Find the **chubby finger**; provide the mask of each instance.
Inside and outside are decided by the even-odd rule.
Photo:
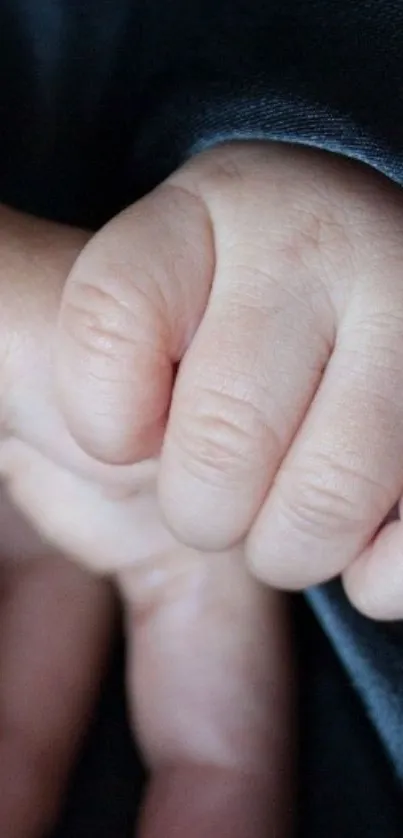
[[[69,433],[55,399],[53,374],[54,346],[57,318],[63,286],[76,257],[89,238],[87,232],[26,216],[0,206],[0,472],[4,462],[9,460],[16,439],[32,446],[71,471],[97,481],[135,487],[138,481],[131,468],[106,466],[86,455]]]
[[[403,295],[394,294],[394,309],[389,309],[388,282],[385,277],[381,294],[377,291],[365,298],[358,293],[339,331],[336,347],[320,389],[302,428],[282,465],[274,486],[255,523],[248,540],[247,551],[253,572],[271,584],[289,589],[300,588],[324,581],[346,568],[364,549],[399,496],[403,481],[403,369],[401,363],[403,347]]]
[[[154,562],[120,573],[120,585],[126,604],[126,626],[129,645],[128,670],[129,697],[137,736],[151,770],[151,780],[140,829],[143,837],[186,835],[190,838],[233,836],[244,838],[272,834],[289,836],[292,797],[293,727],[293,681],[287,608],[281,595],[263,589],[248,575],[240,548],[224,554],[201,555],[179,545],[174,551],[154,558]]]
[[[333,335],[331,316],[311,274],[307,270],[305,296],[299,294],[295,284],[287,275],[290,266],[283,256],[283,245],[277,233],[265,233],[274,228],[274,203],[265,197],[261,203],[251,205],[245,200],[242,215],[238,205],[238,223],[243,233],[238,244],[231,217],[222,231],[217,218],[217,259],[215,279],[206,314],[179,370],[161,459],[160,496],[166,518],[180,540],[198,549],[226,549],[241,540],[247,533],[316,390],[331,350]]]
[[[34,449],[16,441],[8,450],[8,459],[3,461],[3,475],[9,492],[17,506],[48,542],[83,566],[101,574],[107,574],[125,566],[145,561],[151,555],[168,550],[176,542],[161,519],[155,490],[157,462],[148,464],[148,470],[139,465],[138,488],[109,486],[86,480],[54,463]]]
[[[205,306],[213,272],[214,252],[210,220],[204,204],[196,195],[172,182],[164,185],[114,219],[94,237],[80,255],[71,272],[64,290],[60,315],[57,354],[57,383],[62,408],[71,432],[87,452],[105,462],[129,464],[156,453],[160,444],[170,402],[174,366],[181,357],[198,324]]]
[[[1,573],[0,619],[0,703],[1,707],[0,764],[0,832],[3,838],[41,838],[53,826],[65,793],[69,774],[90,717],[107,660],[114,612],[111,592],[104,582],[90,578],[82,570],[54,555],[42,557],[39,552],[36,558],[10,565],[6,560]]]
[[[403,620],[403,527],[400,515],[396,520],[394,515],[380,530],[372,541],[352,564],[344,571],[343,582],[347,595],[354,606],[367,617],[379,620]]]

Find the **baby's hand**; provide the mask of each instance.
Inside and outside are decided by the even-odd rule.
[[[327,579],[342,571],[350,599],[364,612],[379,618],[403,616],[403,535],[399,521],[375,534],[403,490],[403,199],[400,190],[369,170],[324,154],[265,144],[231,145],[205,154],[190,162],[157,190],[108,224],[82,252],[66,285],[60,323],[59,385],[68,426],[85,450],[108,463],[131,464],[156,452],[164,436],[159,493],[168,523],[181,540],[196,548],[221,551],[247,537],[247,552],[251,568],[260,577],[278,587],[301,588]]]
[[[157,834],[240,838],[290,834],[293,691],[292,667],[285,600],[282,594],[264,589],[248,572],[240,546],[220,555],[199,553],[176,542],[161,520],[155,493],[156,461],[121,468],[95,462],[72,441],[54,404],[51,371],[52,343],[62,287],[70,267],[88,237],[83,233],[25,217],[0,208],[0,473],[18,506],[50,542],[97,571],[108,571],[117,582],[124,598],[128,652],[128,698],[137,734],[152,774],[140,835],[151,838]],[[0,738],[0,833],[3,838],[30,838],[43,833],[42,820],[53,815],[79,736],[93,700],[107,650],[112,611],[109,587],[58,561],[54,551],[25,530],[0,493],[0,571],[2,583],[0,638],[0,721],[4,736]]]

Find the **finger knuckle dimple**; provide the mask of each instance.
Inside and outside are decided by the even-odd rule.
[[[182,456],[186,461],[187,467],[191,469],[198,478],[208,476],[209,481],[218,484],[236,482],[241,478],[248,478],[255,473],[257,464],[261,463],[266,430],[264,419],[256,407],[235,397],[222,394],[209,393],[200,395],[197,409],[190,415],[186,415],[178,427],[176,435]]]
[[[362,527],[365,517],[365,511],[352,490],[348,479],[341,485],[340,475],[331,471],[327,473],[319,470],[305,473],[299,479],[294,476],[287,482],[287,486],[280,490],[279,495],[282,510],[294,528],[303,533],[319,536],[330,536],[334,534],[350,534],[355,533]]]
[[[72,289],[69,300],[64,304],[62,324],[65,331],[84,351],[96,356],[106,359],[113,360],[130,357],[138,353],[139,344],[145,333],[145,319],[140,311],[140,307],[134,310],[121,301],[112,293],[98,288],[88,283],[81,283]]]

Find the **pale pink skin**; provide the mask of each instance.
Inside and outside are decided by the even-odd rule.
[[[93,570],[114,576],[126,602],[128,642],[135,651],[129,662],[129,694],[140,740],[155,775],[143,821],[144,835],[163,834],[248,836],[290,834],[293,680],[283,596],[261,588],[258,578],[282,588],[300,588],[342,572],[348,597],[362,612],[377,618],[403,617],[403,542],[399,520],[375,534],[391,507],[400,500],[403,487],[403,281],[403,202],[400,190],[359,166],[301,149],[253,144],[219,148],[192,161],[149,196],[119,216],[94,237],[3,211],[0,232],[1,429],[0,470],[15,501],[49,543]]]
[[[163,441],[159,474],[159,496],[166,522],[181,541],[196,549],[225,550],[243,541],[251,572],[277,588],[300,589],[342,573],[349,598],[367,616],[390,619],[403,617],[403,528],[396,520],[377,533],[389,510],[401,500],[403,489],[403,191],[364,167],[310,150],[261,143],[224,145],[191,161],[152,194],[113,220],[83,250],[70,274],[63,295],[56,355],[60,403],[72,434],[87,451],[107,463],[131,464],[154,453]],[[173,388],[173,369],[180,362],[179,371]]]
[[[11,495],[46,540],[42,541],[24,523],[3,494],[0,500],[2,576],[4,580],[0,649],[0,833],[3,838],[41,838],[58,811],[68,775],[97,692],[106,661],[114,611],[109,585],[98,574],[111,576],[121,592],[125,607],[128,648],[128,695],[135,732],[153,775],[139,828],[142,837],[164,836],[252,838],[291,835],[293,793],[294,693],[286,603],[282,595],[266,590],[248,573],[241,546],[216,554],[205,554],[180,545],[163,525],[156,498],[157,460],[117,469],[97,463],[81,451],[68,434],[52,394],[52,361],[57,309],[68,270],[88,236],[3,210],[0,218],[0,290],[2,302],[2,380],[0,469]],[[64,561],[60,553],[75,557],[75,562]],[[99,572],[93,579],[83,567]]]

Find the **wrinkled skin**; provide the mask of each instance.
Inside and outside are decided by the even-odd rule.
[[[256,836],[289,834],[292,738],[292,671],[283,596],[264,589],[245,569],[279,587],[298,588],[342,572],[350,601],[370,616],[392,618],[403,614],[401,521],[380,525],[403,491],[402,438],[403,209],[401,192],[373,173],[322,154],[267,145],[234,146],[215,150],[189,163],[152,194],[112,221],[94,237],[4,212],[0,226],[2,371],[0,470],[13,499],[47,541],[88,568],[114,577],[126,603],[129,656],[128,684],[135,728],[154,776],[142,824],[144,835],[163,834]]]
[[[152,194],[111,221],[84,249],[71,272],[63,297],[58,346],[58,386],[69,427],[85,449],[106,462],[130,463],[149,454],[163,437],[158,493],[167,522],[181,541],[197,549],[224,550],[246,538],[246,554],[253,573],[278,588],[299,589],[343,573],[348,597],[363,613],[376,618],[394,619],[403,617],[403,538],[400,520],[378,531],[389,510],[403,497],[403,191],[368,169],[323,153],[265,143],[224,146],[192,160]],[[172,395],[172,377],[179,361],[180,365]]]
[[[88,236],[3,210],[0,239],[0,288],[3,322],[0,468],[9,493],[46,539],[42,541],[21,519],[3,493],[0,506],[2,572],[0,678],[0,832],[3,838],[42,838],[57,815],[69,772],[95,698],[108,654],[114,609],[110,587],[99,574],[114,579],[125,604],[128,651],[128,695],[135,732],[153,776],[139,828],[144,838],[160,835],[213,836],[290,835],[292,792],[293,716],[293,680],[284,597],[264,589],[248,574],[241,546],[219,554],[204,554],[180,545],[162,523],[156,498],[156,460],[121,469],[101,465],[83,454],[67,432],[52,394],[51,371],[56,317],[62,288],[71,264]],[[98,576],[88,575],[87,567],[98,572]],[[76,559],[67,563],[61,553]]]
[[[178,547],[152,559],[148,570],[143,566],[120,573],[119,584],[125,601],[128,648],[128,694],[135,731],[153,775],[138,833],[146,838],[159,835],[214,836],[262,836],[291,834],[292,689],[286,619],[282,598],[260,588],[247,573],[240,550],[218,556],[211,554],[206,561],[192,550]],[[8,554],[1,567],[0,718],[0,834],[6,838],[43,838],[56,819],[69,775],[95,699],[107,657],[114,613],[111,591],[106,583],[90,576],[72,562],[66,562],[30,530],[3,498],[1,509],[1,555]]]

